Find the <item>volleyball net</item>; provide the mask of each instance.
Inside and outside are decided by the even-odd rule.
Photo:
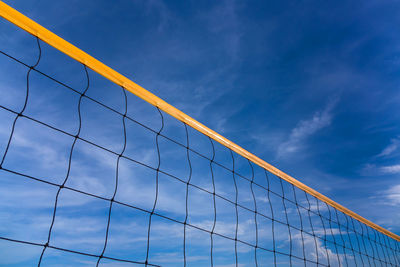
[[[8,266],[400,266],[400,237],[354,213],[277,169],[198,122],[0,1],[1,29],[4,34],[0,54],[0,185],[0,261]]]

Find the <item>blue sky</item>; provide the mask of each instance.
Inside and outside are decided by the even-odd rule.
[[[400,39],[395,26],[400,24],[400,1],[289,1],[285,2],[193,1],[180,2],[170,1],[4,1],[21,12],[221,134],[308,185],[370,220],[400,235],[400,136],[398,107],[400,103]],[[16,127],[16,137],[5,162],[10,168],[58,183],[65,177],[69,149],[74,138],[58,134],[21,118]],[[11,223],[1,229],[12,236],[41,242],[46,235],[56,188],[19,180],[3,172],[2,181],[14,194],[3,188],[1,194],[8,206],[2,210],[2,219]],[[84,236],[88,243],[79,245],[96,254],[104,241],[104,217],[108,210],[108,203],[90,200],[73,192],[61,193],[60,220],[53,226],[63,230],[65,236],[54,234],[54,241],[65,246],[76,247],[75,238]],[[32,72],[31,92],[26,113],[68,132],[77,132],[77,105],[79,96]],[[77,140],[68,184],[72,187],[107,197],[112,195],[114,184],[116,157]],[[123,129],[121,118],[88,100],[82,99],[82,136],[115,151],[123,149]],[[120,186],[116,197],[150,210],[153,203],[154,173],[121,159]],[[42,43],[42,57],[38,68],[82,92],[88,82],[82,66]],[[143,232],[131,230],[146,224],[147,217],[139,213],[130,215],[123,207],[116,207],[116,217],[121,224],[109,244],[111,253],[126,256],[132,244],[143,248]],[[3,20],[0,25],[1,50],[33,65],[37,58],[37,47],[34,38]],[[1,74],[0,104],[20,110],[25,94],[26,69],[2,58],[1,66],[8,71]],[[128,140],[125,155],[155,167],[158,163],[154,137],[133,123],[126,123]],[[160,199],[157,210],[181,220],[185,217],[185,185],[160,177]],[[125,100],[119,88],[89,70],[90,84],[88,94],[123,113]],[[188,177],[188,167],[185,149],[160,139],[161,168],[179,177]],[[163,265],[178,266],[176,262],[164,263],[167,253],[177,253],[163,249],[174,238],[181,240],[182,228],[171,229],[177,235],[163,236],[170,225],[158,218],[155,222],[155,236],[160,236],[151,258]],[[159,112],[128,94],[128,114],[157,131],[161,128]],[[212,203],[211,196],[193,193],[192,221],[207,227],[212,220],[212,208],[200,203]],[[190,154],[193,165],[193,183],[211,190],[208,163]],[[194,253],[199,265],[209,261],[208,240],[204,246],[200,242],[209,237],[195,231],[192,235]],[[184,144],[187,140],[182,124],[164,114],[165,126],[163,133]],[[4,150],[14,115],[1,111],[0,151]],[[192,147],[211,157],[212,150],[207,140],[189,129]],[[221,180],[215,189],[228,198],[234,195],[230,177],[221,169]],[[223,206],[219,210],[227,210],[218,229],[232,235],[232,210]],[[216,144],[216,159],[227,165],[232,164],[229,153]],[[244,184],[242,204],[251,208],[254,203],[249,196],[249,185]],[[238,158],[237,167],[243,175],[250,176],[251,172],[246,162]],[[243,238],[255,229],[243,213]],[[34,262],[41,248],[36,248],[27,253],[26,260]],[[242,248],[244,262],[252,258],[252,251]],[[26,218],[27,211],[41,215],[32,222]],[[228,258],[234,251],[221,249],[221,258]],[[9,248],[11,263],[18,248]],[[255,191],[261,207],[265,199]],[[89,266],[94,259],[78,259]],[[46,259],[53,260],[62,256],[55,253]],[[220,262],[220,266],[231,266],[232,262]],[[117,239],[125,251],[118,251]],[[226,248],[223,239],[215,242]],[[131,257],[142,257],[143,251]],[[16,195],[21,202],[12,202]],[[261,171],[256,169],[256,181]],[[89,227],[77,227],[86,222]],[[271,241],[267,231],[264,238]],[[139,177],[153,177],[145,181]]]

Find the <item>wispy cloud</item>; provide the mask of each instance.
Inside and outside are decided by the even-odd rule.
[[[243,36],[243,31],[237,11],[241,5],[237,1],[231,0],[224,0],[226,1],[221,1],[206,13],[200,15],[200,19],[205,22],[210,32],[217,34],[219,34],[224,47],[225,53],[231,58],[232,62],[239,60],[239,56],[242,34]]]
[[[383,175],[389,175],[396,174],[400,173],[400,164],[391,165],[383,166],[378,166],[374,164],[369,164],[365,164],[364,167],[363,167],[360,172],[363,176]]]
[[[145,2],[146,4],[146,12],[148,15],[152,15],[152,11],[158,15],[158,26],[157,31],[161,31],[167,27],[168,27],[169,21],[173,19],[173,18],[170,11],[164,2],[162,1],[161,1],[150,0]]]
[[[379,168],[380,172],[382,172],[384,174],[393,174],[400,173],[400,164],[395,164],[397,165],[385,166]]]
[[[333,117],[332,112],[338,101],[338,98],[334,98],[333,100],[329,102],[325,108],[321,111],[317,111],[310,119],[300,121],[296,127],[292,130],[288,140],[283,143],[278,147],[278,151],[277,153],[278,157],[283,157],[295,152],[299,150],[303,147],[305,142],[307,138],[314,134],[318,131],[330,125]]]
[[[390,204],[395,205],[400,205],[400,184],[390,187],[388,190],[385,191],[386,198],[389,202]]]
[[[329,262],[334,266],[338,265],[343,264],[344,260],[345,254],[337,254],[331,249],[333,248],[329,248],[325,245],[324,245],[320,239],[314,239],[312,236],[308,235],[303,235],[303,237],[300,236],[302,235],[297,235],[293,238],[297,241],[295,242],[301,243],[298,245],[304,245],[304,249],[306,253],[310,255],[315,262],[318,259],[328,263],[328,259],[329,257]],[[350,254],[345,256],[350,257]]]
[[[400,164],[368,163],[363,165],[361,171],[361,175],[365,176],[378,175],[389,175],[396,174],[400,173]],[[381,152],[370,159],[372,160],[383,160],[390,156],[392,158],[396,156],[396,152],[400,147],[400,136],[391,139],[390,144],[383,148]]]
[[[390,144],[381,151],[382,152],[378,154],[377,157],[383,157],[391,155],[394,152],[399,148],[400,144],[400,137],[396,137],[398,138],[391,139]]]

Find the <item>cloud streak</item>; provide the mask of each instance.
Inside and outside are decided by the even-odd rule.
[[[390,204],[395,206],[400,205],[400,184],[390,187],[387,191],[386,189],[385,194],[387,200],[388,200]]]
[[[313,135],[320,130],[330,125],[333,117],[332,111],[338,102],[338,98],[333,99],[335,100],[330,101],[326,107],[322,111],[318,111],[309,119],[300,121],[296,127],[292,129],[291,133],[288,140],[284,142],[278,147],[278,151],[277,153],[278,157],[284,157],[289,155],[300,150],[305,144],[306,139]]]
[[[365,176],[384,175],[392,175],[400,173],[400,164],[391,165],[383,166],[378,166],[374,164],[370,164],[368,163],[364,165],[360,172],[361,172],[361,175]]]
[[[385,166],[379,168],[379,169],[381,173],[386,174],[395,174],[400,173],[400,164],[395,164],[397,165]]]
[[[391,141],[389,145],[382,150],[383,151],[376,156],[378,157],[383,157],[388,156],[392,154],[399,148],[400,144],[400,137],[396,137],[398,138],[391,139]]]

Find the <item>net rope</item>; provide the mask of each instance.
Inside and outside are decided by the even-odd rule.
[[[36,266],[42,266],[49,249],[95,258],[97,267],[105,260],[149,266],[163,266],[163,264],[154,259],[151,253],[155,241],[152,233],[155,217],[167,220],[169,224],[182,226],[182,265],[191,266],[191,256],[188,249],[189,230],[197,230],[209,235],[209,261],[206,265],[221,266],[215,261],[220,252],[216,247],[217,238],[234,242],[234,266],[341,266],[400,266],[400,246],[398,242],[350,217],[303,191],[264,170],[266,187],[255,181],[254,164],[247,160],[251,173],[250,178],[238,173],[235,161],[235,152],[229,150],[232,161],[231,167],[216,161],[215,141],[208,137],[211,148],[211,158],[192,147],[187,124],[182,123],[187,143],[182,143],[163,133],[165,119],[162,111],[155,107],[160,116],[161,125],[160,129],[154,129],[140,122],[128,114],[128,101],[126,90],[121,88],[125,100],[121,104],[123,112],[118,111],[97,99],[86,94],[90,87],[90,77],[86,65],[82,67],[87,83],[83,93],[37,68],[42,58],[41,41],[36,37],[38,53],[37,59],[34,65],[30,65],[3,51],[1,60],[11,60],[26,68],[26,90],[24,104],[20,111],[0,104],[0,109],[15,116],[9,133],[7,145],[1,155],[0,172],[10,173],[26,179],[49,185],[57,189],[50,225],[45,243],[33,242],[1,234],[0,240],[40,247],[42,248]],[[73,138],[68,157],[67,172],[62,183],[49,182],[45,177],[37,177],[13,169],[7,166],[7,155],[15,137],[15,130],[20,119],[27,120]],[[59,194],[65,190],[107,202],[108,206],[106,217],[107,224],[102,249],[98,254],[52,245],[53,227],[57,218],[57,209],[60,205]],[[76,132],[69,132],[25,113],[29,105],[30,77],[32,71],[60,85],[64,89],[79,95],[77,106],[78,128]],[[115,168],[115,185],[111,199],[66,185],[70,176],[74,151],[77,141],[83,142],[117,157]],[[113,214],[113,207],[117,204],[148,215],[146,249],[145,258],[133,260],[122,257],[115,257],[108,255],[107,250]],[[83,122],[81,107],[83,99],[103,107],[119,116],[123,131],[123,140],[122,149],[117,151],[80,136]],[[154,172],[155,186],[154,190],[155,194],[152,209],[146,209],[115,199],[119,188],[119,172],[121,159],[140,165]],[[124,154],[127,146],[127,120],[154,134],[157,154],[157,166],[155,167]],[[159,182],[161,175],[185,185],[185,202],[184,221],[158,212],[160,187]],[[179,177],[162,169],[160,139],[161,137],[186,150],[186,162],[189,172],[188,177]],[[198,190],[212,197],[213,216],[210,229],[190,222],[190,207],[189,202],[191,190]],[[234,221],[234,237],[226,235],[216,227],[220,212],[216,201],[223,201],[234,206],[235,212]],[[192,158],[194,154],[209,162],[211,190],[192,183],[193,165]],[[234,185],[234,201],[216,191],[216,174],[215,170],[217,166],[231,173],[232,181]],[[252,214],[251,222],[254,226],[254,241],[240,240],[240,212],[248,212]],[[248,183],[250,193],[249,198],[253,203],[253,209],[239,203],[239,180]],[[255,190],[262,190],[266,199],[263,205],[270,210],[270,214],[264,214],[255,194]],[[270,183],[271,178],[279,179],[280,192],[271,190]],[[266,231],[271,238],[272,247],[266,246],[260,237]],[[284,210],[278,210],[271,199],[278,197]],[[282,233],[284,228],[288,237],[284,243],[287,249],[282,249]],[[243,250],[252,250],[252,259],[242,256]],[[270,224],[270,229],[264,229],[260,223],[266,219]],[[260,255],[264,253],[270,255],[270,261],[266,262]],[[279,219],[278,213],[284,213],[284,220]],[[305,198],[305,202],[299,201],[300,194]],[[287,192],[287,184],[291,187],[291,193]],[[312,253],[307,248],[312,245]],[[306,222],[310,227],[307,231]],[[293,221],[299,221],[298,226]],[[295,251],[299,244],[299,251]]]

